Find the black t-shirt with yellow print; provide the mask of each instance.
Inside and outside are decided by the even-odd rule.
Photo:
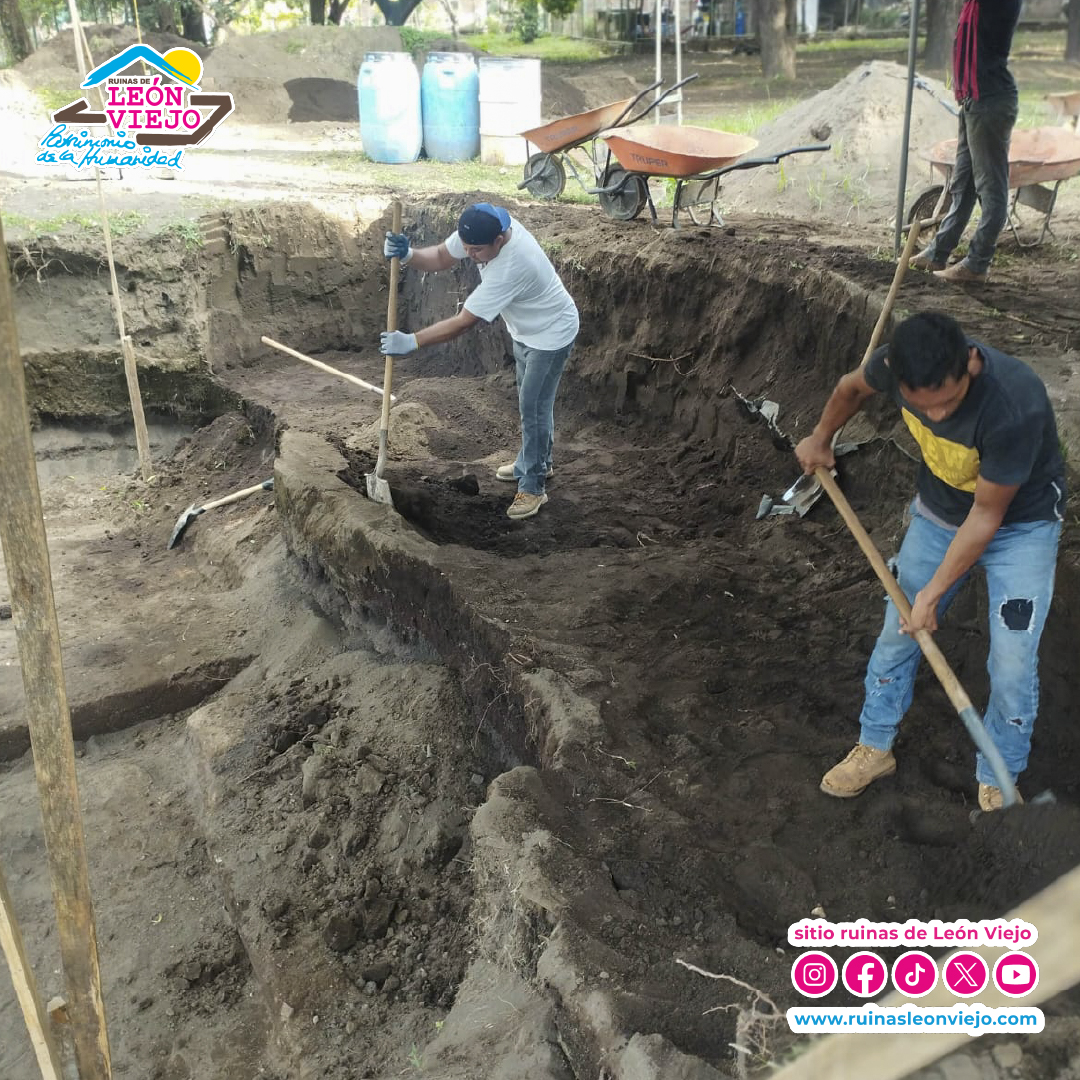
[[[876,349],[862,372],[867,383],[875,390],[889,395],[900,407],[905,424],[920,447],[923,460],[917,480],[918,495],[928,511],[950,525],[961,526],[971,509],[977,479],[981,476],[995,484],[1020,486],[1006,513],[1003,524],[1062,519],[1065,499],[1064,464],[1060,449],[1055,418],[1044,384],[1026,363],[970,338],[968,344],[978,349],[984,363],[981,372],[971,380],[969,389],[959,408],[945,420],[937,424],[907,403],[887,363],[888,345]]]

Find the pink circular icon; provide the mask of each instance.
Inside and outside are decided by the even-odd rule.
[[[1039,980],[1039,969],[1036,961],[1024,952],[1011,952],[1003,955],[995,963],[993,973],[994,982],[998,990],[1003,994],[1010,997],[1023,997],[1035,989]]]
[[[937,983],[938,973],[935,962],[927,953],[919,951],[909,951],[897,959],[892,968],[892,982],[895,989],[905,996],[911,998],[923,997],[931,991]]]
[[[989,966],[981,955],[975,952],[960,952],[951,956],[942,967],[942,979],[951,992],[958,997],[973,997],[984,990],[989,980]]]
[[[889,975],[888,968],[884,961],[873,952],[863,951],[854,954],[845,961],[842,971],[842,979],[845,986],[855,997],[868,998],[876,996],[886,985]]]
[[[823,997],[834,989],[838,980],[838,971],[836,963],[829,954],[819,951],[812,951],[801,954],[794,962],[792,968],[792,982],[796,990],[807,997],[814,998]]]

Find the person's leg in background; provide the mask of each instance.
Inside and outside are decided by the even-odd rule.
[[[958,124],[958,138],[954,165],[950,185],[950,202],[946,215],[933,239],[921,253],[912,259],[910,265],[915,268],[939,270],[946,268],[948,257],[957,245],[971,217],[977,199],[967,125],[968,113],[966,106],[961,106]]]
[[[1016,101],[1010,97],[972,103],[968,118],[968,136],[973,172],[973,181],[981,206],[981,217],[962,265],[975,274],[986,274],[993,258],[998,238],[1007,221],[1009,193],[1009,145],[1018,110]]]

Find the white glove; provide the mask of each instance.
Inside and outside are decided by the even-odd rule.
[[[381,333],[381,353],[392,355],[406,355],[417,350],[418,346],[415,334],[398,331],[390,331]]]
[[[385,235],[384,246],[384,256],[388,259],[395,257],[399,257],[402,265],[407,265],[413,254],[407,236],[403,233],[395,233],[387,231]]]

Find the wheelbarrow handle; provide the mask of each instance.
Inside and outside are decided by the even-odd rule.
[[[711,180],[729,172],[758,167],[779,162],[782,158],[795,154],[811,152],[821,152],[831,149],[831,144],[820,144],[793,148],[764,157],[748,159],[742,159],[709,173],[699,176],[689,177],[685,179],[697,181]]]
[[[625,126],[633,124],[641,120],[650,112],[658,107],[666,98],[686,84],[698,78],[698,73],[694,73],[675,83],[661,94],[643,110],[640,114],[626,122]],[[654,86],[648,89],[653,89],[658,84],[654,84]]]
[[[623,121],[645,96],[662,85],[663,80],[659,79],[654,82],[645,88],[631,100],[613,123],[608,127],[615,128],[623,125]]]

